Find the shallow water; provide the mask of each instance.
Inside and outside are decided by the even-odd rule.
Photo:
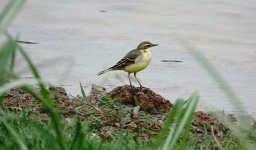
[[[225,0],[206,1],[202,0],[189,1],[167,0],[155,1],[151,0],[131,1],[123,1],[111,0],[106,3],[96,0],[63,1],[59,0],[28,1],[9,30],[14,36],[18,34],[21,40],[31,41],[40,43],[35,45],[23,45],[33,60],[39,67],[44,80],[52,84],[64,86],[71,95],[80,94],[79,82],[86,86],[88,92],[92,84],[99,84],[111,89],[119,85],[128,84],[126,73],[119,71],[109,73],[105,76],[96,76],[98,72],[105,68],[113,65],[130,50],[136,47],[139,42],[147,40],[161,45],[152,49],[152,60],[150,66],[145,70],[137,74],[143,85],[151,88],[173,102],[178,98],[188,98],[193,91],[199,91],[200,95],[199,109],[206,110],[218,109],[232,112],[236,111],[217,85],[178,41],[182,39],[190,42],[203,53],[230,84],[250,113],[256,115],[255,99],[256,95],[256,34],[256,0],[235,0],[231,1]],[[24,78],[30,78],[31,75],[23,71],[25,65],[19,57],[16,69]],[[181,63],[165,63],[160,60],[181,60]],[[0,0],[1,6],[8,1]]]

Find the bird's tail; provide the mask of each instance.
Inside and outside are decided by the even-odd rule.
[[[98,76],[104,74],[104,73],[114,70],[112,68],[108,68],[108,69],[102,71],[97,74]]]

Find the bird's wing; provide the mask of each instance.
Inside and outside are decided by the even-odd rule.
[[[131,51],[123,57],[120,61],[115,64],[117,65],[112,66],[111,69],[115,70],[122,69],[126,66],[131,65],[129,64],[134,64],[136,60],[136,57],[137,59],[140,55],[140,51],[139,51],[136,49],[135,49]]]

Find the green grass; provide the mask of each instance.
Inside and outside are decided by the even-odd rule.
[[[25,1],[19,1],[11,0],[3,10],[0,15],[0,36],[4,37],[7,41],[0,47],[0,149],[59,149],[63,150],[68,149],[72,150],[79,149],[88,149],[93,150],[104,149],[108,150],[117,149],[131,150],[150,149],[154,150],[157,149],[163,150],[172,149],[255,149],[256,141],[256,125],[246,128],[242,128],[233,123],[227,116],[220,113],[213,113],[218,120],[219,124],[211,126],[204,125],[203,131],[199,131],[191,125],[193,120],[197,103],[199,97],[197,93],[192,94],[191,98],[186,102],[181,99],[177,101],[171,110],[167,113],[159,114],[165,117],[161,132],[155,132],[142,126],[130,131],[124,128],[124,126],[129,118],[128,114],[140,113],[141,117],[139,123],[153,127],[157,122],[153,115],[141,110],[136,107],[135,108],[123,105],[118,100],[109,98],[103,95],[96,105],[89,104],[90,95],[86,95],[80,82],[80,86],[82,97],[75,97],[71,103],[75,103],[77,111],[82,109],[81,113],[85,113],[86,118],[82,119],[79,115],[73,115],[70,117],[65,117],[65,109],[60,109],[55,98],[47,88],[47,85],[43,82],[38,70],[33,63],[26,52],[6,30],[8,26],[13,20]],[[240,105],[241,101],[213,67],[195,48],[187,47],[193,51],[189,51],[219,84],[223,91],[232,101],[239,111],[245,109]],[[20,111],[9,110],[3,103],[4,96],[9,90],[15,88],[19,88],[34,97],[35,102]],[[38,90],[34,89],[27,80],[21,78],[13,71],[16,53],[20,53],[26,63],[38,84]],[[102,137],[100,127],[104,118],[112,117],[115,116],[119,127],[117,132],[114,127],[106,130],[105,138]],[[31,113],[35,107],[45,110],[44,117]],[[230,129],[224,131],[221,123],[225,124]],[[243,124],[249,124],[249,119],[243,119]],[[142,138],[141,133],[147,133],[148,136]],[[211,132],[218,132],[213,134]]]

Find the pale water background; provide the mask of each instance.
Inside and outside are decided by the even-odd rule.
[[[19,35],[20,39],[40,43],[35,45],[23,45],[33,60],[39,67],[44,80],[54,85],[65,87],[70,94],[75,95],[80,94],[79,83],[81,81],[88,93],[92,84],[102,85],[109,90],[120,85],[128,84],[126,73],[119,71],[109,73],[105,76],[96,76],[98,72],[105,68],[113,65],[130,50],[136,47],[139,42],[147,40],[161,45],[152,49],[152,60],[150,66],[145,70],[137,74],[143,85],[152,89],[173,102],[178,98],[188,98],[193,91],[199,91],[201,97],[198,110],[211,110],[215,108],[229,112],[236,112],[229,101],[215,83],[177,40],[182,39],[188,41],[201,50],[230,84],[238,95],[244,105],[252,115],[256,115],[256,0],[213,0],[209,1],[201,0],[139,0],[124,1],[116,0],[101,1],[97,0],[28,0],[25,6],[9,29],[14,36]],[[23,72],[25,65],[19,57],[16,69],[24,78],[31,78],[30,74]],[[184,61],[181,63],[164,63],[160,61],[168,59]],[[8,0],[0,0],[1,8]]]

